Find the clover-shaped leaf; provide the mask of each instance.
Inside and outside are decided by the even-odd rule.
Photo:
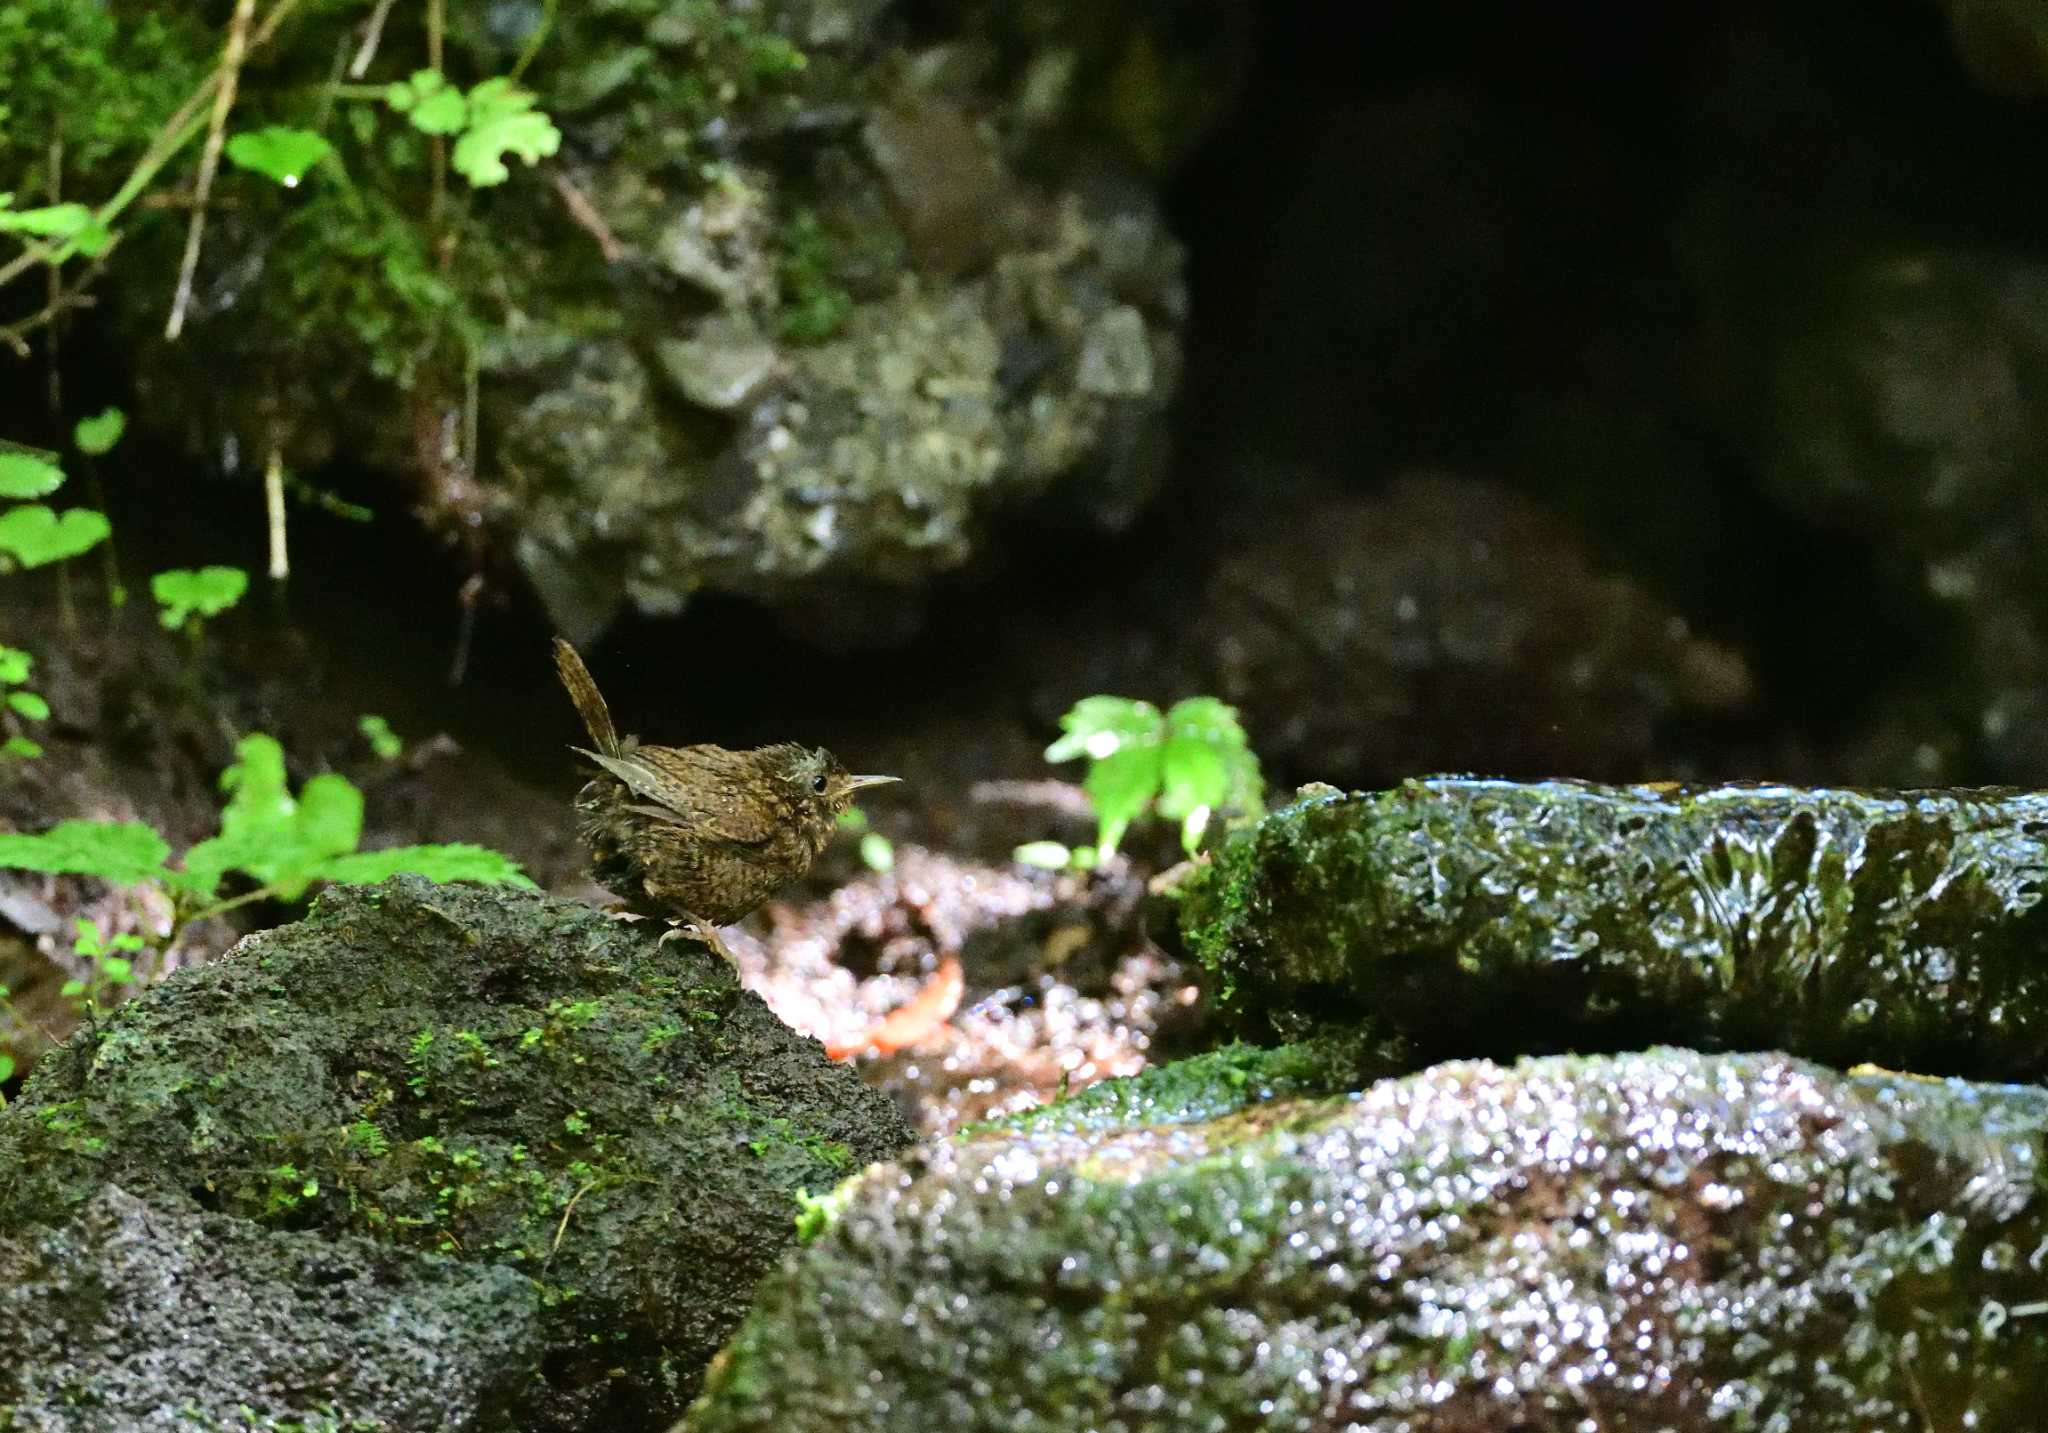
[[[333,153],[333,146],[317,132],[274,125],[233,136],[226,144],[225,152],[230,161],[240,167],[265,176],[288,188],[297,186],[310,169]]]
[[[195,613],[203,618],[215,616],[236,604],[247,590],[248,576],[243,569],[225,566],[209,566],[198,570],[173,569],[156,574],[151,581],[152,594],[162,608],[158,618],[165,628],[175,630]]]
[[[535,96],[502,76],[481,82],[468,95],[467,128],[450,154],[453,167],[480,188],[503,183],[510,175],[503,156],[513,153],[530,165],[557,152],[562,137],[547,115],[534,109]]]
[[[25,567],[37,567],[84,553],[108,536],[111,528],[103,514],[89,509],[71,509],[60,514],[40,504],[18,506],[0,514],[0,553],[5,553]]]
[[[15,447],[0,450],[0,498],[29,499],[46,496],[63,484],[65,476],[58,466],[36,451]]]
[[[412,125],[424,133],[443,136],[459,133],[468,123],[469,107],[460,90],[450,85],[438,70],[423,69],[415,72],[407,81],[390,84],[384,96],[392,109],[407,114]]]
[[[79,450],[89,456],[99,456],[109,452],[119,442],[125,431],[125,416],[120,408],[111,406],[96,415],[81,420],[74,426],[74,441]]]

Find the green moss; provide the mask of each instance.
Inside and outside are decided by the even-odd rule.
[[[198,1206],[264,1230],[366,1238],[397,1250],[489,1263],[524,1275],[546,1310],[556,1394],[569,1403],[589,1378],[659,1425],[745,1304],[747,1287],[793,1236],[788,1212],[794,1189],[825,1186],[910,1138],[888,1103],[784,1027],[711,955],[656,950],[653,939],[574,905],[401,878],[374,890],[330,890],[304,923],[267,933],[222,962],[165,981],[49,1058],[0,1118],[0,1226],[60,1221],[111,1183],[170,1208]],[[589,1334],[606,1336],[601,1364],[584,1365]],[[691,1370],[679,1384],[656,1368]]]
[[[2048,1230],[2034,1176],[2048,1131],[2048,1098],[2036,1089],[1850,1077],[1782,1057],[1659,1050],[1625,1057],[1447,1065],[1343,1099],[1279,1101],[1209,1121],[1147,1129],[993,1130],[941,1143],[844,1186],[807,1217],[808,1243],[769,1277],[686,1426],[693,1433],[814,1433],[953,1426],[1013,1430],[1380,1426],[1568,1426],[1597,1404],[1608,1427],[1665,1426],[1673,1408],[1706,1408],[1736,1387],[1788,1426],[1823,1433],[1926,1426],[2031,1427],[2048,1386],[2048,1332],[2032,1323],[2041,1277],[2024,1262]],[[1927,1377],[1929,1330],[1948,1330],[1952,1376]],[[1626,1327],[1630,1338],[1587,1337],[1586,1329]]]
[[[784,307],[777,321],[780,335],[797,342],[814,343],[830,338],[838,332],[854,308],[854,297],[837,278],[835,268],[835,246],[815,211],[799,208],[786,223],[784,248],[778,273]]]
[[[1380,793],[1314,795],[1236,834],[1183,891],[1180,925],[1188,951],[1232,986],[1231,1002],[1251,1023],[1291,1032],[1328,1019],[1365,1018],[1413,1043],[1419,1058],[1629,1048],[1656,1041],[1707,1048],[1777,1048],[1825,1060],[2002,1079],[2035,1079],[2048,1072],[2048,969],[2037,956],[2048,936],[2048,796],[1985,791],[1869,793],[1772,787],[1679,788],[1431,779]]]
[[[968,1134],[1007,1130],[1022,1133],[1073,1133],[1206,1121],[1270,1099],[1318,1097],[1359,1089],[1371,1081],[1409,1067],[1398,1047],[1355,1030],[1332,1032],[1300,1043],[1267,1048],[1237,1042],[1215,1051],[1151,1067],[1132,1077],[1104,1080],[1064,1099],[967,1129]]]

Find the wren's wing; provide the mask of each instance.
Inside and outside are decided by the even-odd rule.
[[[613,756],[587,751],[582,752],[648,803],[631,808],[639,813],[729,841],[751,845],[765,843],[773,836],[779,803],[768,803],[749,791],[750,764],[745,753],[708,745],[678,748],[647,746]]]

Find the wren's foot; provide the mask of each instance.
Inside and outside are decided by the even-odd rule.
[[[676,939],[691,939],[707,946],[729,964],[736,965],[736,958],[725,944],[716,929],[707,922],[692,916],[687,916],[674,924],[662,935],[657,943],[658,947]]]

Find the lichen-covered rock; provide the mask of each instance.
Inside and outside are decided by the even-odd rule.
[[[544,1348],[541,1310],[522,1275],[509,1268],[392,1248],[366,1239],[256,1227],[243,1220],[140,1200],[110,1185],[60,1227],[25,1227],[0,1236],[0,1328],[6,1329],[6,1356],[0,1359],[0,1425],[16,1433],[70,1433],[247,1428],[484,1430],[504,1427]]]
[[[1607,788],[1572,782],[1519,783],[1448,778],[1410,782],[1384,793],[1311,795],[1234,835],[1186,888],[1180,923],[1185,940],[1245,1009],[1286,1029],[1359,1012],[1413,1043],[1420,1057],[1637,1047],[1658,1040],[1715,1049],[1778,1048],[1817,1059],[2005,1079],[2039,1079],[2048,1069],[2048,796],[1996,791],[1869,793],[1756,786]]]
[[[1337,1101],[1267,1103],[1209,1123],[1075,1133],[985,1133],[926,1148],[843,1189],[827,1230],[765,1283],[758,1308],[722,1356],[685,1428],[695,1433],[889,1433],[914,1427],[1034,1433],[1346,1428],[1362,1433],[1732,1429],[1846,1433],[1955,1427],[2012,1433],[2035,1428],[2048,1387],[2048,1209],[2041,1187],[2048,1095],[2034,1089],[1843,1075],[1782,1057],[1657,1051],[1629,1057],[1447,1065]]]
[[[541,1351],[518,1401],[518,1427],[657,1427],[688,1399],[704,1364],[747,1307],[753,1284],[792,1237],[798,1188],[822,1189],[910,1140],[895,1109],[741,991],[728,965],[688,943],[658,949],[653,934],[568,902],[398,878],[378,887],[331,890],[305,921],[252,937],[215,965],[181,973],[82,1033],[40,1065],[18,1101],[0,1113],[0,1232],[65,1225],[114,1184],[157,1209],[228,1216],[253,1235],[278,1230],[299,1250],[311,1235],[454,1258],[509,1273],[506,1327],[538,1326]],[[357,1376],[376,1387],[391,1370],[337,1368],[339,1404]]]
[[[1163,226],[1156,173],[1212,115],[1249,7],[1238,0],[1122,7],[1107,20],[1085,3],[956,6],[911,20],[887,0],[620,0],[592,6],[488,5],[450,15],[447,70],[467,84],[515,65],[564,136],[555,160],[493,189],[439,197],[427,139],[368,99],[353,100],[331,132],[347,187],[314,175],[293,193],[225,177],[250,207],[221,216],[208,235],[193,327],[176,346],[155,341],[178,240],[130,244],[150,406],[188,415],[194,443],[230,467],[257,462],[275,440],[299,468],[340,455],[402,470],[417,481],[422,513],[460,542],[514,559],[562,630],[586,635],[623,607],[672,614],[704,588],[791,605],[813,635],[829,641],[902,630],[928,577],[968,561],[994,509],[1046,501],[1096,527],[1127,523],[1163,478],[1162,420],[1178,381],[1185,304],[1180,247]],[[356,17],[319,15],[283,33],[278,56],[244,83],[258,104],[273,76],[324,77],[337,43],[357,53]],[[400,80],[424,62],[415,30],[392,26],[372,57],[370,80]],[[226,397],[260,387],[260,405]]]
[[[1570,524],[1501,485],[1440,473],[1410,473],[1379,496],[1328,498],[1289,507],[1242,535],[1213,572],[1187,638],[1187,668],[1243,711],[1263,756],[1343,782],[1370,782],[1482,763],[1494,770],[1626,778],[1643,770],[1671,717],[1736,706],[1749,696],[1750,677],[1739,655],[1692,632],[1685,621],[1628,580],[1599,570]]]

